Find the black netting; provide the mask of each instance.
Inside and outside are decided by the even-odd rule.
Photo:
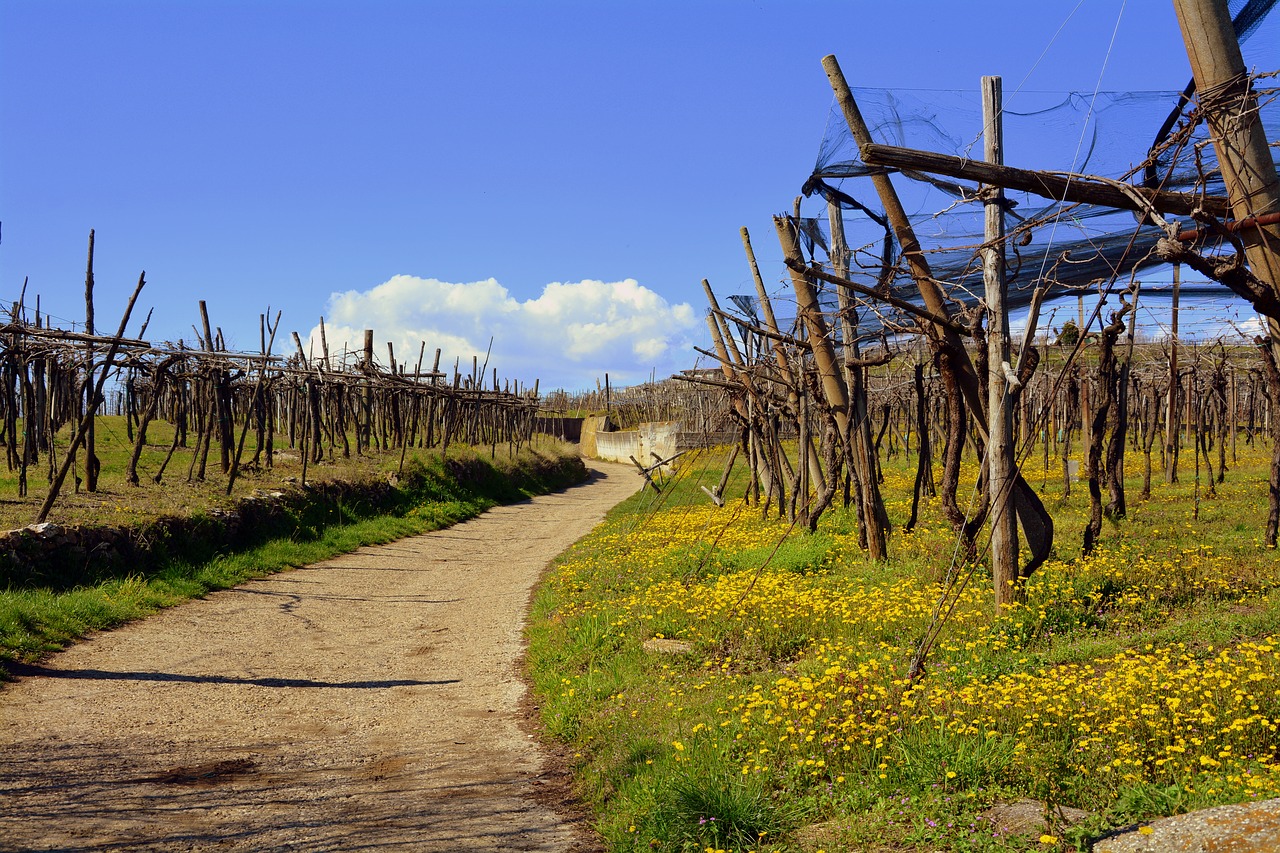
[[[1140,92],[1063,95],[1021,91],[1004,93],[1005,162],[1015,167],[1104,176],[1174,190],[1226,195],[1205,127],[1187,129],[1187,110],[1195,104],[1193,86],[1184,92]],[[1027,305],[1036,286],[1045,283],[1058,295],[1108,284],[1148,267],[1163,266],[1152,251],[1162,232],[1150,225],[1139,225],[1133,213],[1092,205],[1058,203],[1031,194],[1009,191],[1006,218],[1011,310]],[[949,295],[959,303],[974,304],[983,291],[978,247],[983,241],[983,209],[973,184],[902,170],[894,180],[936,277],[949,283]],[[982,157],[981,95],[975,90],[904,91],[855,89],[854,93],[874,140],[880,143],[977,159]],[[885,260],[898,257],[878,201],[838,106],[833,103],[815,167],[802,191],[838,202],[845,211],[845,226],[853,256],[850,277],[869,288],[881,283]],[[1247,67],[1256,74],[1272,70],[1280,53],[1280,15],[1272,12],[1278,0],[1238,0],[1231,4]],[[1276,77],[1258,81],[1262,117],[1269,139],[1280,139],[1280,103],[1276,98]],[[803,245],[812,254],[827,245],[822,218],[802,222]],[[891,284],[896,295],[913,300],[917,291],[903,269],[898,271]],[[1190,282],[1183,293],[1219,296],[1230,291],[1216,284]]]

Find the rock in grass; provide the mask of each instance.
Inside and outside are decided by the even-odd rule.
[[[1208,850],[1217,853],[1272,853],[1280,849],[1280,798],[1264,801],[1215,807],[1133,825],[1115,831],[1094,843],[1094,853],[1201,853]]]
[[[998,803],[981,813],[980,817],[990,822],[995,830],[1004,835],[1038,836],[1046,832],[1049,828],[1046,818],[1046,808],[1043,803],[1030,799],[1023,799],[1010,803]],[[1075,824],[1088,817],[1088,813],[1082,810],[1061,806],[1054,807],[1055,823],[1059,826],[1067,826]]]
[[[642,643],[643,650],[651,653],[668,654],[684,654],[692,651],[693,646],[690,642],[661,638],[650,638]]]

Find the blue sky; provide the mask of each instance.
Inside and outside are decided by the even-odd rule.
[[[1007,99],[1018,90],[1181,89],[1190,74],[1171,4],[1154,0],[1083,0],[1077,3],[807,2],[200,2],[4,0],[0,13],[0,299],[15,300],[24,279],[62,326],[81,320],[87,231],[96,229],[99,327],[113,327],[140,270],[148,273],[142,304],[155,310],[148,338],[191,341],[200,297],[234,349],[257,349],[259,313],[283,309],[282,340],[294,329],[306,339],[323,313],[333,346],[371,325],[382,357],[387,339],[415,359],[419,340],[461,358],[492,345],[500,376],[571,388],[591,386],[607,370],[618,385],[689,366],[705,334],[700,279],[707,277],[722,295],[752,290],[738,229],[749,226],[767,282],[783,276],[770,216],[788,209],[814,162],[832,99],[819,59],[834,52],[854,86],[976,90],[981,74],[1002,74]],[[1029,152],[1009,152],[1008,163],[1054,169]]]

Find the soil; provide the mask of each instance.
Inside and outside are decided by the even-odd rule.
[[[18,680],[0,689],[0,850],[472,850],[585,851],[599,846],[573,808],[568,775],[532,733],[519,663],[530,594],[549,561],[600,521],[605,512],[644,482],[627,466],[588,461],[594,476],[581,486],[491,511],[450,529],[374,547],[253,582],[98,635],[36,666],[17,667]]]

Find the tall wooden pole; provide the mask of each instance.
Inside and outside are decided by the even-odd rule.
[[[1238,413],[1239,400],[1238,395],[1238,374],[1234,364],[1229,364],[1231,372],[1230,385],[1230,434],[1232,461],[1233,465],[1238,463],[1237,449]]]
[[[812,283],[804,273],[792,268],[790,274],[797,299],[798,313],[807,330],[815,364],[827,402],[841,434],[848,435],[850,414],[847,390],[822,314],[816,291]],[[786,216],[774,216],[774,223],[785,258],[800,259],[801,255],[794,221]]]
[[[824,320],[815,288],[807,275],[791,265],[790,274],[797,301],[798,314],[806,329],[824,396],[841,435],[849,437],[851,425],[851,409],[847,386]],[[873,507],[868,507],[866,522],[868,555],[873,561],[887,560],[887,532],[880,519],[873,514]],[[797,223],[791,217],[775,216],[774,223],[785,259],[795,262],[802,260],[797,234]],[[875,469],[871,467],[864,476],[873,478]]]
[[[872,528],[878,528],[876,535],[883,539],[890,525],[879,486],[878,458],[872,433],[867,396],[866,368],[857,362],[862,356],[857,342],[858,316],[852,296],[845,287],[837,286],[837,296],[842,334],[845,375],[849,393],[850,419],[849,431],[845,437],[851,465],[856,469],[859,505],[869,542]],[[847,279],[849,275],[848,265],[851,254],[847,244],[841,207],[838,202],[828,200],[828,215],[830,230],[830,257],[834,273],[840,278]]]
[[[925,307],[937,317],[949,318],[945,295],[936,282],[904,208],[887,173],[874,173],[870,176]],[[976,415],[973,423],[986,439],[987,423],[982,414],[986,406],[975,370],[958,332],[952,327],[933,321],[927,328],[936,348],[946,351],[950,370],[969,409]],[[1032,548],[1032,559],[1019,571],[1022,577],[1028,576],[1048,558],[1053,538],[1053,521],[1037,495],[1020,475],[1016,475],[1015,498],[1018,505],[1018,516]],[[859,147],[871,144],[873,140],[835,56],[823,57],[822,64],[852,136]]]
[[[1250,271],[1280,297],[1280,222],[1271,221],[1280,210],[1280,182],[1258,110],[1258,101],[1243,61],[1226,0],[1175,0],[1174,4],[1199,96],[1199,107],[1210,130],[1232,211],[1237,223],[1256,216],[1266,216],[1268,225],[1259,220],[1251,227],[1241,229],[1240,237]],[[1264,543],[1273,549],[1280,538],[1280,441],[1273,444],[1271,472],[1268,487],[1269,512],[1264,531]],[[1273,397],[1280,397],[1280,374],[1274,367],[1280,360],[1280,312],[1267,311],[1269,339],[1260,339],[1268,369],[1267,380]]]
[[[870,177],[884,209],[886,218],[892,227],[924,305],[932,314],[950,318],[945,296],[935,280],[906,212],[887,174],[874,171]],[[978,378],[958,332],[934,322],[928,326],[931,335],[949,349],[961,391],[971,411],[977,414],[983,411],[985,403],[980,394]],[[874,142],[835,56],[829,55],[823,58],[822,63],[855,143],[860,147]],[[981,433],[986,431],[986,419],[979,416],[975,419]]]
[[[983,187],[985,218],[984,245],[982,250],[985,291],[988,313],[988,432],[987,457],[989,476],[992,574],[997,607],[1014,603],[1018,574],[1018,532],[1012,501],[1012,491],[1017,469],[1012,402],[1004,372],[1010,360],[1009,321],[1006,303],[1004,193],[1000,187],[989,185]],[[1003,165],[1002,108],[1002,82],[999,76],[986,76],[981,79],[984,127],[984,158],[988,163]]]
[[[363,332],[363,345],[362,368],[366,371],[361,398],[363,422],[358,428],[357,432],[363,431],[364,436],[363,445],[365,449],[372,449],[374,440],[373,417],[373,395],[371,378],[374,368],[374,330],[366,328]],[[361,444],[358,437],[357,446],[358,453]]]
[[[1165,417],[1165,439],[1166,460],[1165,483],[1178,483],[1179,424],[1178,419],[1179,387],[1178,372],[1178,333],[1180,282],[1180,265],[1175,264],[1173,268],[1173,283],[1171,309],[1171,327],[1167,405]]]
[[[95,420],[96,402],[91,396],[95,389],[94,350],[92,339],[86,341],[84,401],[87,424],[84,441],[85,455],[86,488],[90,493],[97,492],[99,461],[96,455],[96,437]],[[85,287],[86,317],[86,334],[92,337],[95,333],[94,288],[94,232],[91,228],[89,237]]]
[[[761,275],[751,242],[748,229],[744,225],[739,231],[752,274],[765,328],[777,335],[779,330],[775,314]],[[815,483],[824,483],[824,477],[818,453],[810,440],[805,447],[805,452],[808,462],[810,482]],[[792,373],[784,346],[779,337],[773,337],[771,343],[780,376],[789,377]],[[795,388],[788,383],[787,390],[789,404],[798,410],[798,396]],[[710,289],[704,279],[704,288]],[[709,299],[714,299],[713,295],[709,294]]]
[[[749,230],[745,226],[740,228],[740,233],[755,285],[762,318],[766,328],[776,336],[780,332],[773,308],[761,275],[750,239]],[[782,376],[789,376],[791,371],[784,346],[780,337],[772,337],[771,346],[775,355],[775,361]]]
[[[1243,60],[1226,0],[1173,0],[1199,96],[1200,106],[1210,131],[1235,220],[1280,212],[1280,183],[1258,109],[1258,103]],[[1251,271],[1280,294],[1280,223],[1241,229],[1240,234]],[[1269,322],[1274,352],[1280,352],[1280,319],[1271,316]]]

